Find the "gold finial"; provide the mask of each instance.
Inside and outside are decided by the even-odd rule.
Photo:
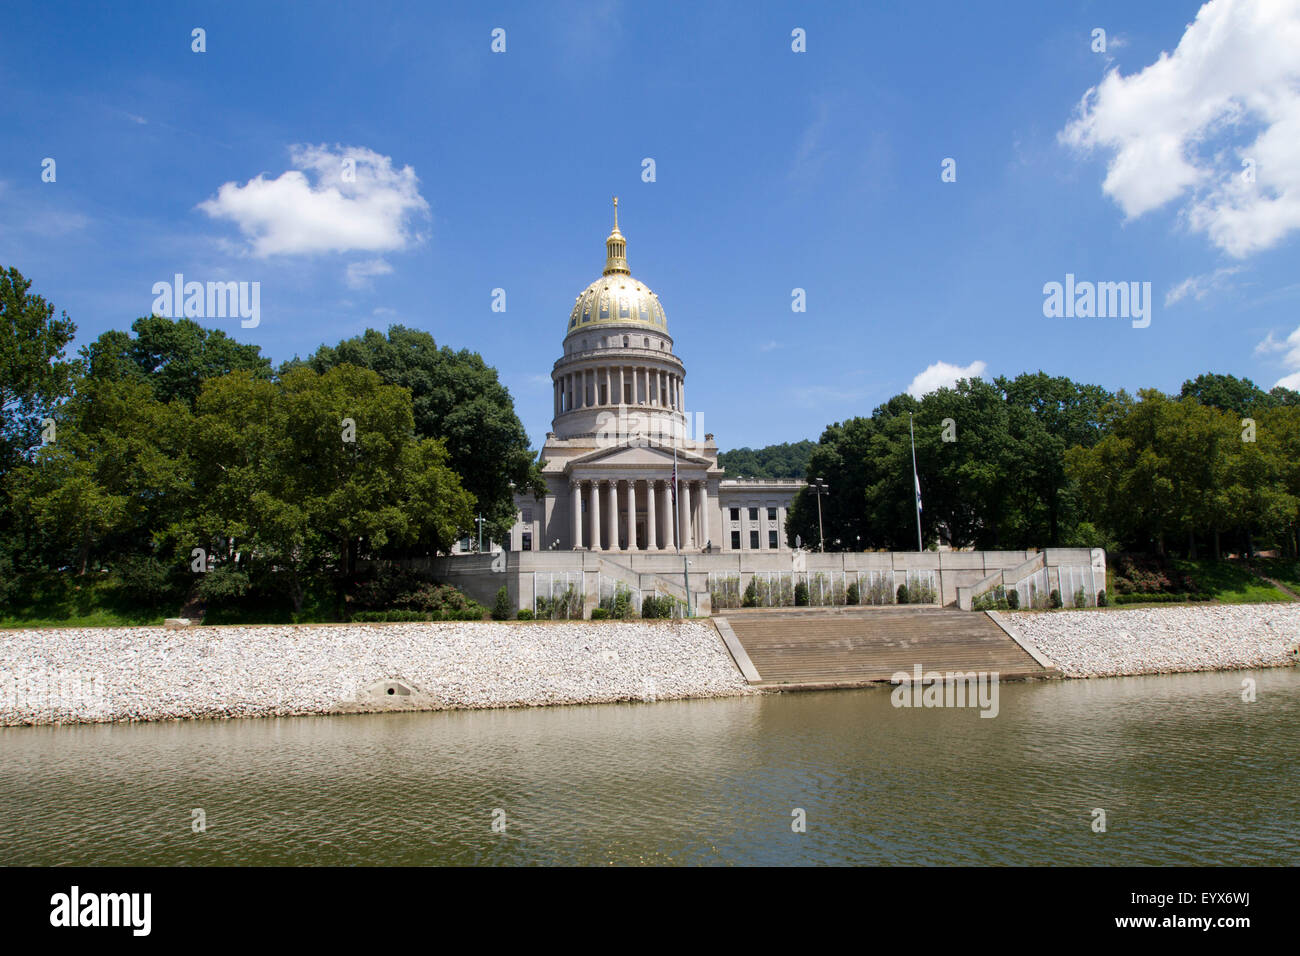
[[[626,258],[626,241],[619,230],[618,223],[618,196],[613,196],[614,210],[614,224],[613,229],[606,241],[607,251],[607,261],[604,274],[630,274]]]

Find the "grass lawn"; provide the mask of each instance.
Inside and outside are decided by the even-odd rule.
[[[79,582],[63,580],[32,581],[30,589],[10,601],[10,606],[0,613],[0,629],[59,627],[99,627],[161,625],[166,617],[175,616],[175,610],[167,607],[145,606],[124,600],[109,582],[89,576]]]
[[[1180,572],[1196,584],[1201,591],[1211,593],[1213,602],[1228,604],[1286,602],[1293,600],[1289,596],[1255,575],[1246,567],[1236,562],[1205,560],[1171,559],[1168,563],[1171,568]],[[1260,562],[1263,572],[1300,592],[1300,562]],[[1115,587],[1115,567],[1107,565],[1107,596],[1119,596],[1120,592]],[[1115,605],[1122,607],[1149,606],[1168,606],[1162,603]],[[1210,603],[1198,601],[1184,603],[1191,604]]]
[[[1247,568],[1234,562],[1206,560],[1184,560],[1173,560],[1172,565],[1194,580],[1202,590],[1212,592],[1215,601],[1222,603],[1257,603],[1290,601],[1291,597],[1256,576]]]
[[[1291,590],[1300,593],[1300,561],[1292,559],[1259,559],[1256,564],[1261,573],[1280,582]]]

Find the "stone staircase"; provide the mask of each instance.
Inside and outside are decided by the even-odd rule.
[[[924,671],[998,672],[1000,679],[1058,676],[1056,669],[1039,662],[988,614],[936,608],[887,606],[829,613],[779,613],[729,610],[723,620],[742,646],[758,677],[749,676],[751,683],[768,686],[835,687],[887,681],[900,670],[910,674],[918,663]]]

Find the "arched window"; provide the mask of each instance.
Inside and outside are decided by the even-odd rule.
[[[630,337],[625,335],[623,338],[623,347],[629,347],[630,343]]]

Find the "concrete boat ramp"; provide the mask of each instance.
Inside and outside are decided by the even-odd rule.
[[[1059,670],[1015,632],[1015,628],[995,612],[974,612],[934,607],[886,607],[731,610],[713,619],[739,668],[751,685],[770,688],[807,689],[859,686],[888,680],[900,671],[912,674],[917,663],[924,672],[998,672],[1000,680],[1060,677]]]

